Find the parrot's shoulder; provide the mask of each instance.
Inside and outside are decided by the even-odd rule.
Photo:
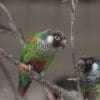
[[[25,46],[28,44],[32,44],[36,42],[36,38],[35,34],[31,35],[25,42]]]
[[[41,38],[41,39],[47,36],[49,32],[50,34],[51,30],[52,29],[46,29],[46,30],[36,33],[32,34],[26,41],[26,45],[28,42],[28,44],[32,44],[36,42],[37,40]]]

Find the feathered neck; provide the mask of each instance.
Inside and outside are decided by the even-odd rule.
[[[50,55],[54,55],[56,53],[57,49],[52,46],[52,45],[47,43],[47,40],[43,39],[38,39],[37,41],[37,45],[40,51],[45,54]]]

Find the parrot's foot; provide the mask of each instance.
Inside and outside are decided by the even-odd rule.
[[[29,72],[29,68],[30,69],[28,65],[21,63],[18,67],[20,68],[18,69],[25,71],[25,72]]]

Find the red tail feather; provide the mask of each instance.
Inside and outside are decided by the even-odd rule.
[[[25,94],[30,85],[31,82],[28,82],[30,83],[26,86],[23,86],[22,82],[20,80],[19,82],[18,91],[21,97],[22,95],[22,98]]]

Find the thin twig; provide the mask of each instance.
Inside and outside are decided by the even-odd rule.
[[[76,2],[75,1],[77,0],[71,0],[71,5],[70,3],[71,9],[71,45],[72,51],[73,63],[76,76],[77,78],[77,73],[76,70],[77,72],[77,67],[75,66],[76,64],[76,57],[74,43],[74,31],[75,17],[75,12]]]
[[[71,44],[72,52],[73,64],[75,73],[75,77],[79,77],[80,76],[79,71],[76,65],[76,57],[74,43],[74,35],[75,31],[74,33],[75,21],[76,7],[78,0],[70,0],[71,14]],[[80,84],[78,79],[77,81],[77,87],[79,92],[81,93]]]
[[[10,25],[5,24],[7,25],[1,24],[0,27],[0,29],[7,30],[5,31],[12,32],[12,29],[8,26]]]
[[[0,25],[2,29],[3,26],[4,29],[11,30],[15,33],[17,34],[15,35],[17,35],[22,46],[24,46],[24,38],[23,40],[22,35],[19,30],[16,26],[10,13],[6,7],[5,8],[4,4],[0,3],[0,6],[5,13],[6,13],[8,17],[10,22],[8,24],[9,27],[8,27],[5,25]]]

